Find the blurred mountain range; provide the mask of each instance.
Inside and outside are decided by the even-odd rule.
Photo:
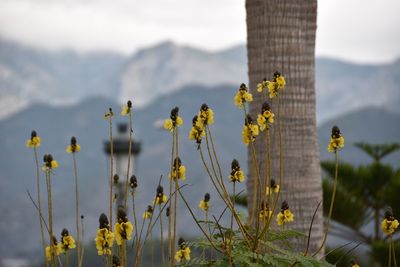
[[[0,117],[5,117],[34,103],[42,102],[57,105],[70,105],[94,96],[107,97],[117,102],[133,99],[136,106],[145,106],[159,96],[168,94],[190,85],[196,84],[208,87],[223,84],[231,84],[235,86],[247,81],[247,54],[245,45],[240,45],[217,52],[210,52],[190,47],[177,45],[171,42],[166,42],[142,49],[131,55],[126,55],[104,52],[80,54],[70,51],[51,52],[21,45],[16,43],[0,39]],[[320,123],[341,114],[364,107],[383,107],[398,113],[400,102],[400,60],[384,65],[360,65],[327,58],[316,58],[317,117]]]

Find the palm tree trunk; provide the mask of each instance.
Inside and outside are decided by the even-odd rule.
[[[250,89],[254,97],[254,101],[250,106],[250,112],[254,119],[260,111],[262,103],[265,99],[263,94],[257,93],[256,86],[265,76],[269,81],[276,70],[280,72],[286,77],[286,87],[280,97],[281,122],[283,151],[283,190],[277,205],[279,210],[281,201],[287,200],[295,216],[295,221],[288,227],[307,233],[314,210],[322,199],[321,173],[316,124],[315,91],[315,43],[317,4],[317,0],[246,0],[247,24],[247,42]],[[280,154],[277,123],[271,131],[271,158],[272,178],[279,181],[279,160]],[[323,232],[323,224],[322,209],[319,209],[314,222],[310,245],[310,251],[316,250],[320,244]],[[255,144],[258,166],[263,166],[266,159],[265,135],[261,133]],[[253,163],[249,148],[248,166],[249,176],[247,187],[250,197],[253,193]],[[306,242],[302,239],[297,241],[299,249],[304,248]],[[272,104],[273,111],[277,112],[277,102],[275,99]],[[265,177],[265,168],[261,167],[261,178]],[[248,197],[249,207],[251,207],[253,198]]]

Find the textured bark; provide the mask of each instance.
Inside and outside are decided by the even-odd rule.
[[[278,211],[282,201],[287,200],[295,216],[295,221],[289,227],[307,233],[309,228],[313,213],[319,201],[322,201],[322,193],[319,151],[317,140],[315,99],[315,43],[317,4],[317,0],[246,0],[247,20],[247,42],[250,89],[255,100],[250,104],[250,112],[254,119],[260,111],[265,96],[256,91],[256,86],[265,76],[269,81],[275,71],[279,71],[286,77],[286,86],[281,96],[281,116],[283,151],[283,189],[278,204]],[[271,133],[271,152],[272,178],[279,182],[279,145],[277,121],[276,120]],[[321,242],[323,234],[323,227],[322,208],[320,208],[314,222],[310,246],[311,251],[315,251]],[[261,132],[255,144],[257,160],[261,170],[261,178],[265,177],[264,163],[266,158],[265,132]],[[253,188],[253,164],[249,145],[248,161],[249,177],[247,184],[250,208],[252,204]],[[272,103],[273,111],[277,117],[277,102],[275,97]],[[305,247],[305,240],[297,241],[299,249]]]

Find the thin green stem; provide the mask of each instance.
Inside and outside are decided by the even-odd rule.
[[[46,258],[45,248],[46,248],[44,233],[43,221],[41,216],[42,212],[41,201],[41,196],[40,177],[40,170],[37,152],[36,147],[33,148],[34,152],[34,155],[36,168],[37,184],[37,200],[39,212],[40,231],[41,235],[42,248],[44,259],[45,264],[46,262],[46,266],[48,266],[48,264]]]
[[[159,207],[160,211],[160,232],[161,250],[162,266],[163,267],[165,266],[165,261],[164,250],[164,246],[163,229],[162,214],[162,210],[160,205]]]
[[[392,243],[392,247],[393,257],[394,266],[397,267],[396,255],[395,250],[395,245],[392,234],[390,236],[390,242]]]
[[[109,201],[109,206],[110,212],[109,210],[110,219],[109,217],[110,225],[111,226],[112,226],[113,216],[113,167],[114,169],[113,162],[114,154],[113,147],[114,143],[113,145],[112,125],[112,116],[109,116],[109,132],[110,152],[110,182],[109,186],[110,186],[109,192],[110,190]],[[111,247],[111,253],[109,257],[109,261],[110,267],[112,266],[112,256],[113,252]]]
[[[124,202],[124,207],[126,211],[127,209],[128,192],[129,182],[130,171],[131,159],[131,149],[133,140],[132,117],[132,113],[130,109],[129,114],[129,138],[128,157],[127,170],[125,187]]]
[[[74,172],[75,180],[75,210],[76,222],[77,242],[77,257],[78,267],[80,262],[81,256],[81,246],[80,248],[81,242],[80,236],[79,221],[79,194],[78,177],[77,166],[76,157],[75,153],[72,153],[73,161]]]
[[[85,240],[84,237],[84,220],[82,215],[81,218],[81,240],[83,241],[83,245],[81,247],[81,256],[80,261],[78,266],[81,267],[83,262],[84,254],[85,250],[84,241]]]
[[[53,229],[53,223],[52,204],[51,184],[51,181],[50,170],[46,170],[46,182],[47,186],[48,202],[48,212],[49,220],[48,218],[49,224],[49,228],[50,232],[49,236],[50,240],[51,263],[52,267],[54,267],[56,266],[55,247],[53,236],[54,236]]]
[[[169,207],[169,212],[171,213],[172,202],[171,200],[172,198],[172,190],[173,181],[172,177],[174,157],[175,147],[175,132],[172,132],[172,142],[171,155],[170,174],[169,193],[169,204],[168,209]],[[169,213],[168,220],[168,256],[167,267],[173,266],[171,264],[171,263],[173,259],[172,252],[172,219],[171,214],[170,215]]]
[[[330,207],[327,220],[327,224],[326,224],[324,236],[323,241],[320,247],[319,248],[313,255],[314,256],[320,252],[323,248],[326,242],[328,233],[329,231],[330,223],[332,215],[334,204],[336,194],[338,175],[338,152],[336,151],[334,152],[335,158],[335,174],[333,188],[332,196],[331,198]]]

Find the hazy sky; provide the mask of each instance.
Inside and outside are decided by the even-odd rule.
[[[71,48],[79,51],[110,50],[126,53],[130,53],[141,47],[153,44],[167,39],[182,44],[187,44],[210,50],[220,49],[246,41],[246,33],[244,0],[75,0],[0,0],[0,37],[50,49]],[[345,59],[357,62],[385,62],[393,60],[400,56],[400,0],[319,0],[317,42],[317,54]]]

